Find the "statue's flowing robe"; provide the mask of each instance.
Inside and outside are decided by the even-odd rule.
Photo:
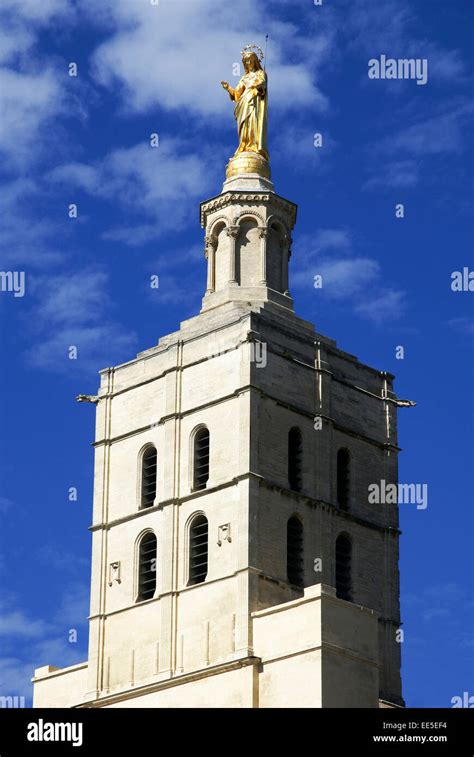
[[[260,68],[259,70],[247,73],[242,77],[237,86],[230,94],[236,102],[234,113],[237,122],[239,138],[239,146],[235,154],[236,155],[244,151],[256,152],[269,160],[267,136],[267,117],[268,111],[267,102],[267,74]]]

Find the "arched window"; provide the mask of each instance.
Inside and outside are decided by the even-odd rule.
[[[202,514],[196,516],[193,520],[190,527],[189,532],[189,585],[193,585],[204,582],[206,578],[208,570],[208,522],[206,517]]]
[[[287,523],[287,574],[289,582],[299,587],[303,587],[304,583],[303,532],[303,525],[298,517],[292,516]]]
[[[210,438],[209,431],[206,427],[202,427],[196,432],[194,439],[193,484],[193,490],[200,490],[206,488],[207,482],[209,478],[209,465],[210,443]]]
[[[157,475],[157,452],[155,446],[150,446],[145,451],[142,458],[142,471],[141,494],[141,507],[149,507],[153,505],[156,497]]]
[[[337,537],[335,552],[336,593],[338,597],[348,601],[352,601],[351,558],[352,560],[352,544],[350,539],[346,534],[342,534]]]
[[[288,478],[290,489],[296,491],[300,491],[302,487],[302,435],[300,429],[294,426],[289,432],[288,439]]]
[[[344,448],[338,449],[337,458],[337,502],[340,508],[348,511],[350,502],[350,454],[348,450]]]
[[[139,557],[138,594],[137,601],[141,601],[150,599],[154,596],[156,588],[156,570],[157,548],[157,540],[154,533],[148,532],[142,537],[139,547]]]

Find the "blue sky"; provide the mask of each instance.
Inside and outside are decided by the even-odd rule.
[[[1,429],[0,694],[30,695],[31,670],[43,664],[68,665],[86,658],[93,461],[94,406],[75,404],[74,395],[97,391],[99,369],[128,360],[197,312],[206,284],[198,203],[220,192],[226,162],[237,146],[232,109],[218,81],[234,81],[232,68],[243,45],[270,36],[268,56],[270,153],[275,191],[299,204],[290,271],[290,286],[298,313],[363,361],[396,374],[398,396],[417,400],[417,407],[399,412],[400,481],[428,483],[428,509],[401,506],[401,591],[405,638],[402,648],[404,695],[408,706],[449,707],[453,695],[474,694],[472,460],[474,293],[451,291],[451,272],[473,267],[472,82],[474,6],[470,0],[326,0],[318,7],[310,0],[238,0],[161,0],[156,7],[147,0],[3,0],[0,15],[0,206],[0,270],[26,272],[25,296],[1,291]],[[428,59],[428,82],[368,79],[368,60],[380,56]],[[395,204],[404,203],[405,218],[395,218]],[[159,274],[160,289],[150,289],[150,275]],[[312,286],[315,273],[323,274],[323,289]],[[160,148],[150,148],[151,133],[159,133]],[[78,629],[78,643],[67,641],[70,628]],[[78,347],[77,361],[67,357],[70,344]],[[77,204],[78,218],[68,218],[69,204]],[[315,132],[323,134],[323,147],[313,146]],[[78,501],[68,501],[70,486],[78,489]],[[68,76],[69,63],[77,63],[77,77]],[[406,352],[403,361],[394,356],[400,344]]]

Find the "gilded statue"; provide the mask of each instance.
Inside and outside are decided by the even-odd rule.
[[[239,144],[234,157],[243,152],[251,152],[259,154],[268,162],[269,158],[267,136],[268,101],[267,96],[267,75],[261,64],[263,54],[259,47],[248,45],[242,51],[242,61],[245,72],[235,88],[231,87],[227,81],[221,81],[222,86],[228,93],[231,100],[235,102],[234,115],[237,123]]]

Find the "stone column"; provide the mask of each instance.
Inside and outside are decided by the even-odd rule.
[[[217,245],[217,238],[207,235],[205,238],[205,256],[208,262],[206,295],[213,293],[215,290],[215,253]]]
[[[229,277],[229,284],[237,284],[236,275],[236,241],[238,234],[239,230],[239,226],[230,226],[226,228],[226,233],[230,240],[230,254]]]
[[[282,265],[281,274],[281,288],[282,292],[286,295],[290,294],[288,287],[288,272],[289,260],[291,256],[291,236],[285,234],[280,240],[281,258]]]
[[[267,286],[266,270],[267,266],[266,264],[267,260],[267,250],[268,228],[264,227],[259,227],[259,236],[261,240],[260,259],[260,285]]]

